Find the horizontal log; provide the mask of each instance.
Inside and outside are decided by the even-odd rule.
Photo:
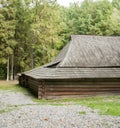
[[[78,85],[46,85],[46,88],[59,88],[63,87],[67,88],[78,87],[83,87],[84,88],[89,87],[93,88],[98,87],[120,87],[120,83],[119,85],[112,84],[114,85],[110,84],[112,85],[105,85],[107,84],[102,85],[98,84],[97,86],[97,84],[93,85],[86,85],[80,84]]]
[[[75,84],[75,82],[88,83],[86,82],[90,83],[94,83],[107,82],[120,82],[120,78],[80,78],[74,79],[75,78],[71,79],[46,79],[45,81],[49,83],[51,82],[55,82],[60,83],[58,82],[62,82],[66,83],[64,82],[69,83],[74,82]]]
[[[70,81],[72,82],[65,82],[67,81],[63,82],[59,81],[55,82],[54,81],[52,82],[45,82],[46,85],[57,85],[55,86],[60,85],[120,85],[120,82],[87,82],[85,81],[86,82],[82,82],[78,81],[76,82]]]
[[[31,85],[33,85],[37,87],[39,86],[43,86],[42,85],[38,85],[40,84],[33,81],[31,81],[33,82],[29,81],[27,82],[28,86]]]
[[[29,84],[27,85],[32,84],[36,86],[38,86],[41,85],[37,82],[31,81],[26,82]]]
[[[33,90],[38,91],[38,88],[36,88],[33,86],[29,86],[29,88]]]
[[[46,96],[59,96],[80,95],[94,95],[99,94],[112,93],[116,93],[120,94],[120,82],[116,81],[112,82],[94,82],[84,81],[80,82],[79,80],[77,81],[47,81],[40,81],[33,79],[32,79],[29,77],[25,77],[25,79],[20,78],[21,80],[20,79],[21,84],[23,84],[25,83],[31,91],[32,92],[40,98]]]
[[[53,85],[49,85],[51,86],[47,85],[46,88],[104,88],[102,87],[109,88],[114,88],[112,87],[117,88],[119,88],[120,86],[120,85],[102,85],[104,86],[98,85],[58,85],[60,86]]]
[[[28,87],[38,88],[38,86],[35,86],[31,84],[30,83]]]
[[[112,92],[108,93],[110,92],[105,92],[107,93],[102,93],[92,94],[86,95],[88,94],[76,95],[61,95],[57,96],[53,95],[54,96],[48,95],[46,95],[45,98],[48,99],[60,99],[71,98],[76,99],[77,98],[88,97],[93,96],[91,97],[96,96],[102,96],[115,95],[119,95],[120,93]],[[41,96],[41,98],[42,98],[42,97]]]
[[[117,92],[113,90],[110,92],[46,92],[45,95],[48,96],[57,96],[70,95],[90,95],[99,94],[112,93],[120,93],[120,91],[117,91]]]
[[[92,94],[96,94],[96,92],[46,92],[46,94],[45,92],[46,96],[56,96],[69,95],[81,95],[85,94],[89,95]]]
[[[38,96],[43,96],[44,93],[40,92],[38,92]]]
[[[67,87],[69,88],[46,88],[46,90],[45,88],[46,92],[50,92],[48,91],[53,92],[57,91],[62,92],[60,91],[66,92],[70,91],[71,92],[76,91],[74,92],[83,91],[107,91],[108,90],[109,91],[114,90],[118,91],[116,90],[120,90],[120,87],[118,88],[119,87],[115,88],[114,87],[110,88],[104,87],[100,88],[102,87],[88,88],[78,88],[70,87],[72,88]]]

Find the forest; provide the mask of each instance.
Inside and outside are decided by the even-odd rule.
[[[56,0],[0,0],[0,79],[4,79],[11,80],[16,79],[17,74],[23,72],[50,62],[58,53],[62,49],[66,43],[68,43],[72,34],[91,35],[117,36],[120,36],[120,0],[111,0],[113,1],[105,0],[85,0],[81,3],[77,2],[72,4],[68,7],[64,7],[59,5]]]

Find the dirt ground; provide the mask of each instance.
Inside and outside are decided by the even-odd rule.
[[[8,81],[4,80],[0,80],[0,86],[3,85],[9,85],[14,84],[18,84],[18,81],[16,80],[10,81],[12,80]]]

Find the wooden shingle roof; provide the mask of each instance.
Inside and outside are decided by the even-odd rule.
[[[36,79],[69,79],[69,78],[71,79],[78,78],[76,79],[81,78],[120,78],[120,68],[38,68],[38,69],[30,71],[25,73],[26,75],[32,77]]]
[[[100,36],[96,36],[78,35],[72,35],[71,37],[71,41],[64,47],[58,55],[51,63],[24,73],[25,75],[33,77],[37,79],[60,79],[79,78],[120,78],[120,37]]]
[[[77,35],[73,35],[71,40],[70,43],[67,44],[67,51],[65,46],[64,53],[62,55],[61,60],[59,59],[58,58],[61,54],[61,51],[60,54],[56,57],[55,62],[57,59],[60,63],[56,66],[59,67],[111,67],[120,66],[120,37],[101,36],[95,36]],[[63,53],[63,50],[62,52]]]

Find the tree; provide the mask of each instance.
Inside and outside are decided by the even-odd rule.
[[[6,75],[8,80],[11,73],[11,80],[18,72],[22,72],[44,64],[50,62],[52,59],[58,52],[70,39],[71,34],[106,35],[116,35],[114,36],[120,35],[120,4],[119,0],[114,0],[111,2],[108,0],[83,0],[82,4],[78,3],[71,4],[69,8],[62,7],[57,4],[55,0],[1,0],[0,3],[0,74],[3,78],[3,73],[8,75]]]
[[[57,7],[56,2],[47,1],[43,0],[41,1],[35,0],[37,1],[34,1],[33,14],[34,15],[33,20],[34,18],[32,26],[30,33],[30,38],[29,38],[31,43],[32,53],[31,51],[32,64],[32,68],[46,63],[47,62],[51,61],[51,58],[54,57],[57,52],[57,51],[59,48],[61,43],[61,39],[59,37],[59,33],[61,30],[60,19],[60,15],[58,9],[58,5]],[[34,57],[33,55],[34,53]],[[34,65],[33,63],[34,61]]]
[[[114,32],[114,35],[120,35],[120,1],[118,0],[113,0],[112,2],[113,8],[113,12],[111,16],[112,23],[112,27]]]
[[[15,29],[15,11],[13,7],[13,5],[14,1],[12,0],[8,1],[10,2],[6,1],[3,0],[1,3],[2,7],[0,9],[0,25],[1,23],[0,28],[0,58],[1,62],[0,63],[3,64],[7,64],[7,80],[9,80],[10,73],[9,75],[10,68],[11,56],[12,55],[13,57],[15,45],[17,44],[16,40],[14,39]]]
[[[107,0],[97,1],[89,0],[85,0],[81,5],[77,4],[76,3],[71,5],[68,11],[67,15],[68,19],[68,21],[67,23],[70,29],[69,31],[75,34],[85,34],[102,35],[112,35],[113,33],[110,26],[111,22],[111,16],[113,9],[112,4]]]
[[[30,52],[31,52],[29,39],[29,35],[31,27],[31,25],[33,21],[33,17],[32,10],[31,0],[16,0],[15,6],[16,8],[16,13],[15,17],[16,21],[15,32],[15,39],[16,39],[18,43],[15,48],[15,58],[14,56],[15,64],[14,69],[15,75],[19,72],[21,72],[25,70],[29,70],[30,68]]]
[[[120,1],[118,0],[112,0],[112,3],[113,7],[114,7],[119,10],[120,10]]]

